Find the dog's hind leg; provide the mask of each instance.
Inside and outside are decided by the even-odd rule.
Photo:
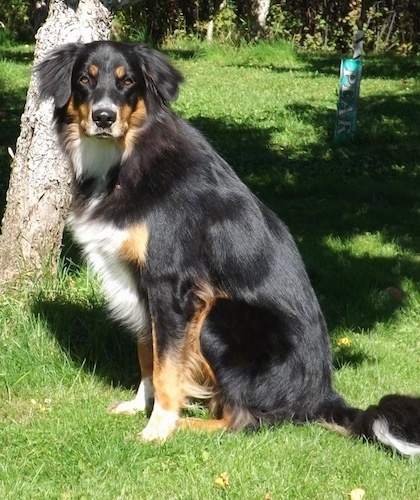
[[[208,284],[202,282],[192,287],[179,296],[179,290],[183,288],[182,285],[161,287],[149,295],[151,308],[153,347],[153,381],[155,398],[153,410],[148,424],[140,435],[140,439],[147,441],[164,441],[177,427],[181,411],[188,396],[200,398],[211,398],[215,393],[215,379],[212,370],[201,353],[200,336],[203,324],[216,299],[214,292]],[[221,427],[219,423],[214,425]]]
[[[141,381],[137,392],[135,398],[129,401],[116,401],[111,404],[109,408],[109,412],[115,414],[134,414],[143,411],[149,412],[152,411],[154,394],[153,385],[153,352],[152,339],[150,338],[145,340],[140,338],[137,342],[137,347],[138,357],[141,373]]]

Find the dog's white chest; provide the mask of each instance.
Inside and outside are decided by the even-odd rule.
[[[70,150],[70,154],[76,178],[88,178],[105,179],[112,167],[118,164],[121,160],[122,152],[116,141],[110,139],[108,140],[89,137],[84,137],[77,139],[75,146]]]
[[[114,318],[120,321],[134,333],[139,334],[147,334],[150,328],[149,314],[145,298],[141,295],[138,280],[129,264],[120,257],[120,250],[129,236],[127,230],[118,228],[112,224],[101,221],[89,219],[89,208],[81,215],[70,214],[68,224],[77,242],[81,246],[90,266],[100,277],[103,291],[109,305],[110,310]]]

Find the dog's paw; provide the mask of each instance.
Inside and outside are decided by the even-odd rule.
[[[133,415],[139,412],[145,412],[149,414],[152,410],[154,401],[154,391],[152,382],[150,378],[145,378],[140,384],[135,399],[128,401],[115,401],[108,407],[108,411],[113,414],[126,414]]]
[[[159,404],[155,403],[154,408],[148,423],[142,432],[138,436],[139,440],[146,442],[163,442],[176,430],[179,418],[178,414],[175,412],[162,409]]]
[[[144,401],[140,401],[135,399],[128,401],[116,401],[112,402],[108,408],[108,412],[114,414],[122,414],[133,415],[137,413],[146,411],[146,405]]]

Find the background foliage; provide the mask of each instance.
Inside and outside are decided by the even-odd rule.
[[[334,2],[326,0],[272,0],[265,29],[261,36],[270,41],[279,40],[291,41],[304,50],[349,51],[356,21],[362,13],[365,32],[366,51],[377,53],[391,51],[404,54],[420,52],[420,2],[415,0],[341,0]],[[159,44],[169,39],[196,38],[205,39],[210,19],[214,21],[214,39],[220,42],[234,44],[255,39],[252,27],[252,16],[255,0],[183,0],[140,0],[137,4],[120,12],[117,17],[115,32],[117,37]],[[6,34],[18,41],[26,41],[33,38],[39,18],[38,6],[47,4],[49,0],[14,0],[10,2],[0,2],[0,41]]]

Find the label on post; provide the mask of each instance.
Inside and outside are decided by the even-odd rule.
[[[357,110],[360,88],[362,68],[362,61],[360,57],[359,59],[347,59],[341,60],[340,73],[340,79],[339,94],[335,124],[334,135],[334,142],[343,142],[352,138],[356,130]]]

